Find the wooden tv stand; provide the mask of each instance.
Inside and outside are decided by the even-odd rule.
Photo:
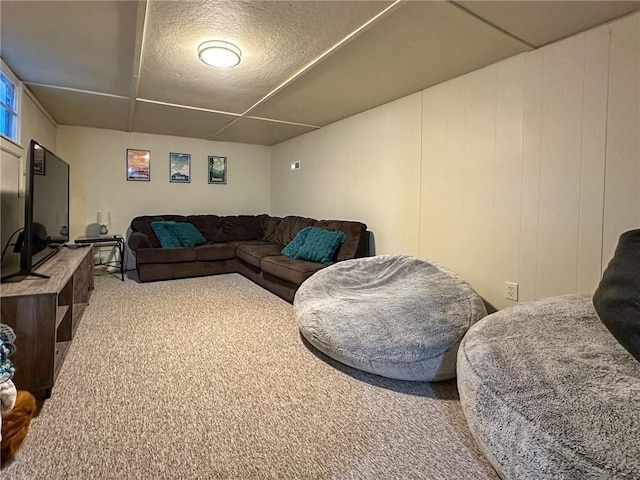
[[[92,246],[76,249],[64,248],[35,271],[51,278],[46,279],[30,276],[17,283],[4,283],[0,285],[1,309],[1,322],[10,326],[16,335],[16,350],[10,358],[16,369],[13,381],[18,389],[27,390],[39,396],[49,397],[63,362],[94,287]]]

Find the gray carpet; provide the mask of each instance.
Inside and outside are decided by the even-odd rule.
[[[237,274],[145,284],[110,277],[100,277],[50,399],[46,401],[15,460],[2,471],[2,479],[407,479],[494,479],[498,477],[474,444],[461,410],[454,380],[435,384],[389,380],[342,366],[311,350],[300,338],[291,306]]]

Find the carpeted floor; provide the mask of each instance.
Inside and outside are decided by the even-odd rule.
[[[474,445],[461,410],[454,381],[431,384],[389,380],[341,366],[312,351],[299,336],[290,305],[236,274],[144,284],[112,277],[96,277],[96,287],[50,399],[46,401],[15,460],[1,472],[3,479],[416,479],[497,479],[496,474]]]

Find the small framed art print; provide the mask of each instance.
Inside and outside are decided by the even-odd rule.
[[[127,181],[150,181],[150,150],[127,149]]]
[[[213,156],[208,156],[208,184],[227,184],[227,157]]]
[[[191,158],[190,154],[178,153],[170,153],[170,182],[175,183],[190,183],[190,162]]]

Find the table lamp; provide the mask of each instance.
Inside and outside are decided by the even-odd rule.
[[[110,224],[110,212],[106,211],[98,211],[97,216],[97,222],[100,226],[100,230],[99,231],[100,235],[104,235],[108,234],[108,232],[107,225]]]

